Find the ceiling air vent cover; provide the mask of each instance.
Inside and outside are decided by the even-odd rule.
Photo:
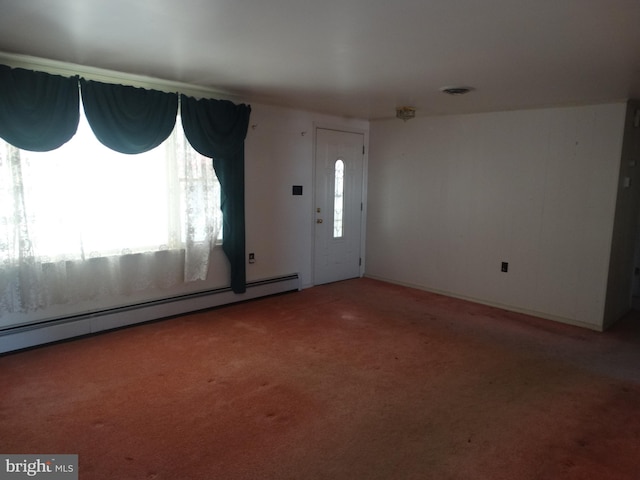
[[[470,87],[442,87],[440,90],[444,93],[448,94],[449,95],[463,95],[468,93],[473,89]]]

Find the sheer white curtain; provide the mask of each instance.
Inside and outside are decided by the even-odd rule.
[[[24,152],[0,140],[0,314],[33,311],[50,306],[162,288],[206,278],[210,252],[221,230],[220,197],[219,186],[209,159],[195,152],[185,140],[179,117],[173,133],[165,143],[150,152],[138,155],[119,154],[101,145],[94,136],[85,119],[81,118],[78,133],[60,149],[44,153]]]

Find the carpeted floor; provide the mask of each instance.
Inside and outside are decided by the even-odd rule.
[[[356,279],[125,329],[0,357],[0,453],[78,453],[81,479],[338,479],[512,479],[640,479],[640,315],[633,314],[602,334],[368,279]]]

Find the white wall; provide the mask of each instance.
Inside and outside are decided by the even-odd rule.
[[[282,108],[253,105],[249,130],[246,142],[246,197],[247,253],[255,252],[256,262],[247,266],[247,279],[253,280],[291,273],[299,273],[303,287],[312,286],[313,230],[313,187],[314,125],[329,126],[346,129],[368,130],[368,121],[341,118]],[[302,185],[303,196],[292,196],[292,185]]]
[[[420,118],[404,123],[397,119],[373,121],[370,130],[366,275],[598,329],[602,328],[625,110],[625,103],[605,105]],[[509,273],[500,272],[501,261],[509,262]]]
[[[621,147],[625,107],[624,103],[594,106],[423,118],[404,123],[395,119],[372,122],[370,131],[366,268],[367,275],[599,329],[602,325]],[[247,253],[255,252],[256,264],[247,265],[247,279],[251,281],[298,272],[304,287],[312,285],[313,231],[313,146],[314,124],[367,131],[370,125],[366,121],[327,116],[296,110],[253,104],[246,144],[246,211]],[[0,319],[4,325],[80,313],[228,285],[228,266],[219,249],[215,253],[209,280],[178,289],[151,292],[124,298],[100,299],[82,304],[61,306],[23,316]],[[291,185],[303,185],[303,196],[292,196]],[[500,261],[509,261],[509,273],[500,273]]]

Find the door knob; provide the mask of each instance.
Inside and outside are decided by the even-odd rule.
[[[323,223],[323,219],[317,219],[316,222],[317,223],[319,224]]]

